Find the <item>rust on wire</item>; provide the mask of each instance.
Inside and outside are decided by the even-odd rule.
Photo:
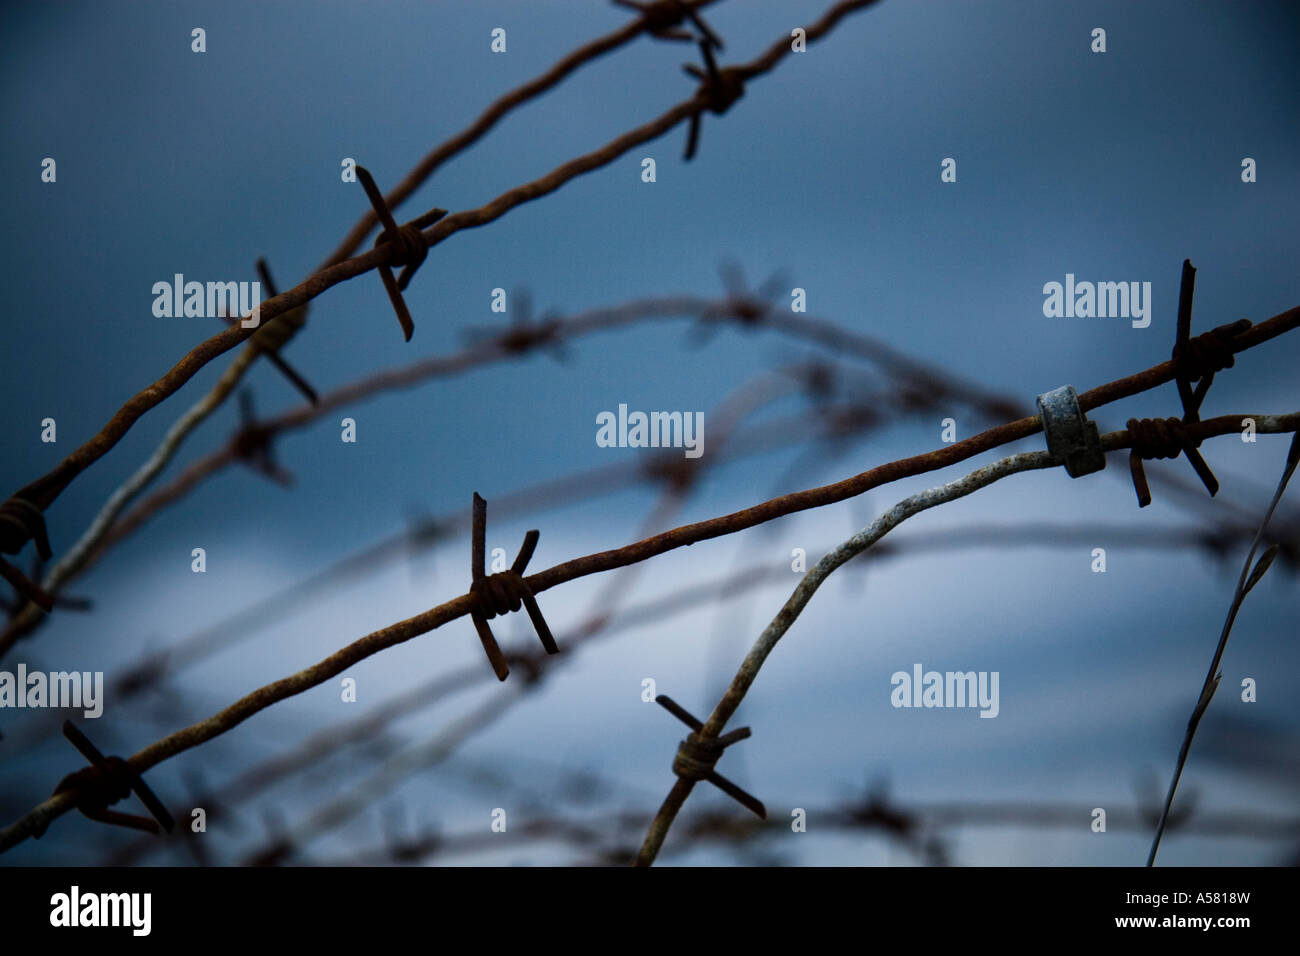
[[[684,70],[700,82],[696,98],[703,98],[705,104],[704,108],[720,116],[744,94],[744,83],[750,74],[748,70],[736,67],[719,69],[712,51],[714,46],[721,47],[707,36],[699,40],[698,44],[705,64],[704,70],[693,64],[684,64]],[[701,113],[696,111],[690,118],[684,159],[688,161],[694,157],[698,147]]]
[[[1177,321],[1176,342],[1172,352],[1176,384],[1183,410],[1183,418],[1147,419],[1129,419],[1126,425],[1132,439],[1130,471],[1140,508],[1150,505],[1151,497],[1142,462],[1146,459],[1186,457],[1210,495],[1217,495],[1219,482],[1199,452],[1200,441],[1191,439],[1185,428],[1200,421],[1199,412],[1216,372],[1233,367],[1237,336],[1251,328],[1251,320],[1243,319],[1217,327],[1194,338],[1190,337],[1192,305],[1196,270],[1186,258],[1182,267]]]
[[[89,598],[72,596],[49,592],[36,583],[42,579],[45,563],[39,554],[34,556],[29,572],[25,575],[10,563],[0,559],[0,575],[14,587],[18,596],[14,599],[0,599],[0,607],[12,620],[26,608],[26,602],[30,601],[48,613],[54,607],[83,612],[91,610],[94,604]]]
[[[25,498],[15,495],[0,505],[0,553],[18,554],[30,539],[34,542],[38,557],[42,560],[48,560],[52,554],[42,510]],[[5,559],[0,558],[0,575],[22,596],[48,613],[54,608],[54,598]]]
[[[714,767],[726,748],[750,736],[750,728],[742,727],[717,737],[705,737],[700,734],[705,725],[666,695],[660,694],[654,700],[693,730],[685,740],[681,741],[672,766],[674,774],[682,780],[690,783],[705,781],[711,783],[762,819],[766,819],[766,811],[763,803],[717,772]]]
[[[1216,372],[1234,366],[1234,338],[1252,326],[1250,320],[1244,319],[1220,326],[1191,340],[1190,335],[1192,303],[1196,270],[1188,260],[1184,260],[1180,285],[1176,343],[1172,352],[1177,372],[1176,383],[1184,411],[1183,421],[1186,425],[1199,421],[1199,410]],[[1198,379],[1194,392],[1191,382]]]
[[[1132,442],[1130,457],[1130,470],[1140,507],[1151,504],[1151,497],[1143,466],[1143,459],[1175,458],[1184,454],[1212,497],[1220,486],[1196,447],[1199,443],[1187,436],[1184,420],[1172,417],[1163,419],[1130,419],[1125,423]]]
[[[414,325],[401,294],[427,255],[428,244],[421,231],[445,216],[447,211],[437,207],[399,228],[387,204],[368,170],[357,165],[356,173],[377,216],[384,229],[375,241],[376,248],[388,244],[392,246],[391,259],[377,267],[407,341],[412,337]],[[404,267],[399,277],[395,279],[391,268],[394,264]]]
[[[173,818],[135,770],[121,757],[104,757],[89,739],[68,720],[63,723],[63,734],[92,765],[66,776],[55,789],[55,794],[71,791],[76,795],[76,808],[87,817],[96,821],[158,834],[163,831],[170,833],[174,828]],[[153,819],[109,810],[108,806],[127,797],[133,790],[152,815]],[[43,824],[33,836],[38,839],[46,831]]]
[[[15,495],[0,505],[0,553],[17,554],[29,540],[34,540],[38,555],[47,561],[52,554],[42,510],[25,498]]]
[[[55,598],[34,581],[29,578],[6,560],[0,557],[0,576],[12,586],[19,595],[39,607],[47,613],[53,610],[55,603]]]
[[[486,500],[474,492],[472,517],[471,594],[474,604],[471,616],[487,656],[499,680],[504,681],[509,673],[509,666],[487,621],[493,617],[526,608],[540,641],[548,654],[558,654],[558,647],[536,601],[532,590],[522,576],[539,540],[540,532],[535,529],[527,532],[511,569],[488,576],[485,571]]]

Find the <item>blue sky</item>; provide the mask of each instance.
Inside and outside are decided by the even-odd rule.
[[[1283,3],[907,3],[885,0],[755,82],[724,117],[705,116],[698,158],[684,164],[682,127],[484,228],[460,232],[433,249],[406,294],[417,332],[404,344],[378,278],[368,274],[326,291],[286,355],[320,390],[463,345],[466,330],[499,325],[490,290],[528,288],[536,307],[569,313],[661,294],[719,295],[718,261],[733,258],[754,282],[778,270],[807,293],[809,310],[1022,400],[1066,383],[1088,389],[1169,357],[1182,259],[1198,266],[1194,329],[1269,316],[1298,304],[1297,10]],[[10,6],[0,12],[1,170],[6,186],[1,478],[12,491],[47,470],[98,429],[115,408],[220,326],[215,319],[153,317],[151,286],[172,276],[247,281],[264,255],[283,289],[307,276],[366,208],[361,190],[338,176],[344,156],[368,166],[384,190],[497,97],[627,16],[611,4],[447,3],[113,3]],[[905,801],[1038,800],[1082,807],[1077,830],[967,828],[949,832],[960,863],[1129,864],[1144,860],[1147,835],[1087,832],[1092,806],[1132,806],[1135,779],[1166,781],[1230,597],[1241,549],[1221,568],[1198,554],[1110,546],[1107,574],[1091,574],[1087,547],[972,548],[896,559],[871,570],[862,591],[831,580],[777,650],[736,719],[755,730],[719,767],[777,808],[825,805],[880,777]],[[491,500],[525,486],[644,454],[595,444],[595,415],[618,408],[710,411],[753,377],[815,353],[773,333],[729,331],[689,348],[686,323],[652,323],[574,342],[566,365],[536,354],[357,404],[358,443],[342,444],[334,418],[284,437],[276,450],[298,481],[290,493],[241,468],[228,469],[125,543],[71,589],[96,599],[93,616],[61,615],[4,661],[109,672],[402,528],[411,511],[466,512],[474,490],[489,499],[489,544],[513,553],[524,529],[543,532],[532,570],[633,541],[657,498],[649,487],[493,522]],[[562,767],[593,769],[628,789],[626,803],[650,810],[667,790],[679,724],[639,699],[642,678],[703,713],[796,581],[795,574],[732,603],[627,631],[575,654],[549,686],[470,741],[449,765],[411,777],[385,801],[451,831],[475,827],[510,797],[464,784],[461,760],[547,783]],[[657,115],[691,94],[691,47],[643,38],[581,70],[442,168],[400,209],[403,221],[433,206],[468,210]],[[462,535],[419,562],[383,569],[183,674],[173,715],[158,721],[133,705],[93,723],[103,748],[129,752],[371,631],[463,592],[467,542]],[[1253,765],[1226,765],[1198,741],[1183,782],[1207,808],[1295,813],[1298,778],[1277,772],[1300,727],[1294,579],[1278,569],[1250,598],[1224,660],[1224,684],[1201,731],[1283,742]],[[465,619],[358,665],[359,703],[343,705],[333,682],[259,715],[222,740],[155,769],[148,779],[175,802],[194,767],[214,783],[433,674],[482,659]],[[897,535],[973,524],[1048,521],[1182,528],[1199,519],[1162,492],[1140,512],[1118,454],[1104,473],[1072,482],[1061,470],[1022,475],[909,522]],[[961,474],[962,466],[647,562],[627,595],[633,604],[751,563],[787,561],[794,546],[817,554],[905,495]],[[832,463],[779,450],[713,471],[672,523],[703,519],[938,446],[940,415],[877,432]],[[213,385],[229,357],[214,362],[69,488],[47,514],[56,553],[69,546],[179,414]],[[889,674],[913,665],[1001,672],[1001,715],[891,709]],[[1297,340],[1283,337],[1218,376],[1203,414],[1292,410]],[[1154,321],[1044,318],[1042,285],[1070,274],[1094,281],[1151,281]],[[1281,437],[1217,439],[1204,447],[1227,501],[1261,514],[1286,452]],[[721,62],[746,61],[823,10],[823,2],[716,3],[706,15],[728,44]],[[64,742],[4,754],[0,804],[10,817],[42,798],[75,763]],[[879,838],[816,832],[769,838],[797,864],[907,862]],[[1285,843],[1172,837],[1160,857],[1169,863],[1276,863]],[[5,862],[80,861],[83,839],[111,848],[125,839],[69,817]],[[378,808],[312,844],[304,858],[337,858],[382,840]],[[604,581],[588,577],[540,596],[557,634],[580,620]],[[1133,416],[1177,413],[1170,385],[1095,414],[1104,432]],[[265,362],[248,379],[264,415],[297,406],[298,394]],[[399,724],[400,739],[416,745],[474,703],[470,694]],[[300,822],[321,794],[289,788],[246,809]],[[238,417],[228,402],[165,474],[225,441]],[[359,784],[373,763],[345,754],[324,770],[330,795]],[[457,862],[550,862],[557,850],[511,846]],[[261,832],[213,827],[217,856],[233,861]],[[806,407],[793,395],[759,414],[774,421]],[[522,618],[497,627],[519,645],[534,640]],[[1259,678],[1258,703],[1236,700],[1242,676]],[[207,548],[208,572],[190,573],[191,548]],[[44,417],[57,419],[58,444],[39,442]],[[507,29],[507,53],[489,51],[491,28]],[[731,860],[702,848],[667,861]],[[1090,53],[1090,31],[1107,29],[1107,53]],[[1241,183],[1241,158],[1257,160],[1258,182]],[[957,183],[939,182],[944,157],[957,159]],[[45,156],[57,159],[57,183],[39,181]],[[193,27],[206,29],[207,53],[190,52]],[[959,438],[979,423],[954,406]],[[641,182],[642,158],[656,159],[657,182]],[[1191,478],[1184,460],[1147,465]]]

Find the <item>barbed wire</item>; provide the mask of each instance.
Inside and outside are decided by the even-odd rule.
[[[709,745],[733,735],[721,733],[757,677],[765,661],[822,584],[839,567],[868,548],[908,518],[936,506],[961,498],[1011,475],[1061,465],[1061,460],[1046,450],[1008,456],[936,488],[926,489],[902,500],[814,565],[797,585],[793,593],[756,640],[719,703],[687,740],[693,760],[706,765],[699,767],[673,765],[678,778],[652,821],[636,860],[638,866],[652,865],[674,820],[697,782],[706,780],[723,747]],[[1261,432],[1295,431],[1300,425],[1300,411],[1286,416],[1260,416],[1255,419]],[[1243,416],[1228,416],[1199,422],[1210,430],[1189,426],[1190,440],[1208,437],[1214,427],[1224,427],[1223,433],[1239,431]],[[1134,447],[1136,436],[1126,429],[1099,437],[1101,453]],[[694,756],[708,750],[707,756]]]
[[[916,855],[922,862],[941,865],[950,864],[950,852],[939,839],[940,831],[970,827],[989,827],[1031,829],[1079,829],[1087,826],[1088,813],[1077,806],[1030,802],[905,803],[869,794],[865,797],[806,809],[809,825],[822,831],[880,835]],[[580,819],[544,813],[513,822],[505,835],[479,827],[448,833],[435,831],[404,839],[390,839],[384,845],[358,848],[343,857],[312,860],[314,866],[428,865],[431,860],[504,849],[531,843],[554,843],[589,854],[578,865],[621,865],[632,857],[625,843],[644,822],[646,811],[624,810]],[[1170,830],[1190,836],[1270,840],[1300,837],[1300,818],[1243,810],[1194,811],[1178,819]],[[678,853],[707,842],[736,846],[791,837],[788,823],[766,822],[725,812],[705,812],[682,827],[684,842]],[[1107,812],[1107,832],[1144,832],[1150,829],[1152,815],[1147,808],[1114,808]]]
[[[861,490],[904,476],[910,467],[924,472],[942,466],[948,457],[965,458],[997,436],[1014,435],[1018,427],[1036,428],[1028,422],[1000,426],[940,450],[883,465],[837,485],[795,493],[740,512],[677,528],[622,548],[577,558],[529,576],[524,580],[535,593],[576,578],[642,561],[661,553],[811,507],[820,498],[842,500],[833,496],[845,485],[864,485]],[[474,606],[474,595],[467,593],[429,610],[364,636],[316,664],[250,693],[218,713],[157,741],[132,756],[127,762],[137,774],[231,729],[263,709],[317,685],[367,657],[469,614]],[[1260,434],[1287,432],[1300,428],[1299,412],[1288,415],[1235,415],[1203,420],[1187,427],[1187,439],[1199,442],[1214,436],[1238,432],[1242,418],[1252,417]],[[38,832],[75,805],[75,793],[58,793],[0,832],[1,851]],[[1012,457],[1009,465],[986,466],[970,481],[991,481],[1004,470],[1049,467],[1055,460],[1045,452]],[[1133,440],[1126,429],[1106,435],[1103,443],[1106,451],[1131,447]],[[1121,381],[1138,381],[1158,375],[1159,367]],[[1093,391],[1113,394],[1123,390],[1112,383]],[[954,482],[954,489],[967,487]]]
[[[1180,778],[1199,724],[1215,693],[1222,677],[1219,668],[1233,625],[1246,596],[1268,571],[1279,551],[1279,545],[1268,547],[1252,568],[1254,557],[1263,539],[1270,520],[1300,460],[1300,431],[1293,437],[1286,459],[1285,466],[1267,510],[1253,538],[1239,577],[1225,622],[1222,628],[1211,663],[1189,720],[1146,863],[1149,868],[1154,865],[1160,842],[1167,825]]]
[[[260,323],[271,322],[307,304],[332,286],[372,270],[406,264],[408,243],[418,243],[423,253],[457,232],[486,225],[519,206],[553,192],[576,177],[607,165],[639,144],[648,142],[706,110],[719,111],[712,81],[703,81],[694,96],[677,104],[658,117],[619,136],[602,147],[564,163],[542,177],[513,188],[480,207],[438,217],[429,224],[419,217],[403,228],[408,242],[382,242],[370,251],[323,267],[297,286],[267,300],[259,306]],[[192,349],[170,371],[126,402],[94,436],[65,458],[57,467],[11,495],[8,504],[20,503],[42,513],[77,476],[111,449],[139,418],[177,391],[209,362],[257,333],[241,321]],[[730,80],[752,80],[771,70],[791,50],[783,36],[756,60],[724,70]],[[877,0],[842,0],[806,29],[806,40],[815,40],[831,30],[845,15],[873,4]],[[27,541],[38,536],[35,526],[28,521],[3,525],[0,546],[6,553],[17,553]]]
[[[381,701],[365,714],[314,733],[289,752],[269,758],[245,770],[227,784],[193,795],[189,805],[235,807],[289,776],[312,769],[331,752],[365,741],[387,729],[393,722],[445,702],[449,696],[489,682],[489,675],[476,663],[444,673]],[[850,564],[883,562],[935,552],[948,553],[965,548],[1010,547],[1070,547],[1105,540],[1107,544],[1183,552],[1197,548],[1216,558],[1220,557],[1218,541],[1199,528],[1145,530],[1123,525],[1097,525],[1036,522],[1019,525],[974,524],[884,539],[852,560]],[[590,616],[587,625],[570,629],[558,637],[571,652],[598,636],[607,637],[651,623],[664,623],[681,614],[790,579],[790,562],[782,561],[746,565],[710,581],[669,591],[610,615],[601,633],[592,631]],[[163,849],[168,845],[145,837],[114,853],[105,865],[129,865],[150,851]],[[509,657],[513,663],[526,669],[560,664],[534,651]],[[119,707],[140,691],[134,686],[115,692]],[[19,750],[32,742],[19,738],[14,744]],[[131,671],[145,670],[143,663]],[[209,822],[217,815],[209,811]]]
[[[1183,419],[1129,420],[1129,428],[1100,437],[1100,452],[1131,448],[1132,475],[1141,505],[1150,501],[1142,460],[1184,454],[1212,495],[1218,485],[1195,449],[1209,437],[1239,432],[1244,415],[1199,420],[1199,403],[1219,366],[1199,372],[1200,385],[1192,395],[1187,368],[1189,344],[1211,349],[1208,337],[1215,336],[1216,362],[1282,334],[1300,324],[1300,307],[1260,324],[1225,326],[1188,343],[1188,318],[1180,307],[1178,343],[1173,360],[1078,396],[1082,413],[1174,380],[1185,405]],[[749,509],[664,531],[621,548],[577,558],[518,580],[530,595],[586,575],[615,570],[628,572],[647,559],[677,548],[750,528],[793,513],[841,501],[888,482],[946,467],[1042,430],[1041,419],[1033,416],[1002,424],[947,448],[883,465],[831,485],[773,498]],[[786,37],[749,64],[718,69],[708,41],[700,44],[708,71],[697,71],[701,86],[693,98],[606,145],[484,205],[417,227],[401,227],[408,239],[426,249],[459,230],[483,225],[654,138],[686,119],[692,125],[686,153],[693,154],[703,111],[721,113],[740,96],[743,82],[775,66],[789,50]],[[138,782],[146,769],[215,737],[261,710],[334,676],[357,661],[477,610],[482,602],[471,592],[359,639],[317,664],[251,693],[213,716],[155,742],[127,760],[112,764]],[[176,391],[207,362],[250,337],[239,324],[195,348],[162,379],[127,402],[102,430],[49,473],[6,501],[5,550],[13,554],[32,538],[40,545],[44,532],[39,515],[80,472],[109,450],[141,415]],[[672,812],[661,810],[641,851],[651,862],[691,784],[712,774],[712,761],[704,768],[700,747],[736,735],[719,734],[786,626],[772,635],[773,621],[710,719],[697,723],[695,748],[681,762],[701,765],[678,779],[685,789]],[[872,525],[879,533],[853,550],[857,535],[822,561],[851,550],[821,573],[826,576],[908,516],[1018,472],[1062,464],[1059,454],[1036,452],[1004,459],[947,485],[905,500]],[[301,308],[332,285],[367,271],[412,263],[392,240],[366,254],[332,264],[289,292],[273,297],[263,307],[267,323],[288,322],[288,310]],[[0,851],[29,836],[39,836],[54,819],[93,797],[88,777],[65,781],[51,798],[0,833]],[[375,777],[359,792],[366,800],[328,804],[313,814],[308,826],[328,827],[352,806],[369,804],[383,778]],[[451,737],[419,750],[422,759],[456,745],[486,720],[487,708],[460,718]],[[1300,413],[1252,416],[1260,433],[1294,432],[1300,424]],[[850,11],[871,3],[839,3],[806,33],[813,40]],[[100,539],[126,503],[112,498],[115,513],[91,526]],[[19,573],[14,585],[34,598],[45,596]],[[38,510],[33,521],[13,511],[20,503]],[[73,550],[81,558],[94,552],[97,540]],[[652,32],[664,28],[647,12],[643,25]],[[816,581],[793,613],[792,621],[821,581]],[[384,236],[395,241],[398,227],[390,223]],[[132,495],[152,478],[137,481]]]

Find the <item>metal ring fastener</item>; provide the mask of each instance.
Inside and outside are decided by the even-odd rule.
[[[1099,432],[1096,424],[1085,417],[1080,407],[1077,393],[1072,386],[1067,385],[1037,396],[1037,405],[1042,421],[1049,453],[1063,461],[1068,474],[1075,478],[1105,469],[1105,455],[1101,449]]]

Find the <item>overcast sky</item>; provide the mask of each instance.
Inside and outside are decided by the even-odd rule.
[[[1086,390],[1169,358],[1183,258],[1197,266],[1194,330],[1297,306],[1300,13],[1289,3],[908,3],[885,0],[754,81],[725,116],[704,116],[698,157],[683,163],[684,126],[433,250],[405,293],[416,335],[405,343],[377,275],[367,274],[326,291],[285,355],[320,391],[465,345],[466,331],[500,326],[491,290],[530,290],[536,311],[568,314],[660,295],[721,295],[718,262],[734,259],[754,283],[780,270],[780,308],[801,287],[810,314],[875,337],[1033,407],[1035,395],[1067,383]],[[154,317],[154,282],[251,280],[262,255],[284,289],[308,276],[368,206],[360,187],[339,177],[345,157],[367,166],[385,191],[497,97],[628,18],[610,3],[424,2],[10,4],[0,12],[5,343],[0,376],[5,494],[44,473],[93,434],[113,411],[221,325],[216,318]],[[769,805],[772,858],[795,864],[911,863],[916,859],[877,835],[831,833],[813,814],[805,834],[790,833],[790,809],[827,807],[883,780],[902,805],[960,801],[1036,802],[1078,809],[1076,826],[944,829],[955,863],[1132,865],[1144,861],[1149,832],[1089,832],[1093,807],[1131,811],[1138,794],[1163,793],[1228,604],[1245,546],[1217,565],[1201,552],[1113,543],[1099,530],[1095,541],[918,552],[836,574],[775,651],[733,723],[754,730],[718,767]],[[239,466],[222,471],[112,552],[69,590],[95,600],[94,614],[61,613],[0,663],[108,674],[403,529],[412,513],[467,516],[473,491],[489,500],[488,545],[513,555],[525,530],[542,530],[530,571],[637,540],[660,495],[652,484],[493,520],[493,499],[588,469],[643,460],[646,450],[597,446],[596,415],[618,409],[705,412],[705,464],[719,404],[756,377],[825,352],[771,332],[728,329],[699,345],[686,322],[654,321],[572,342],[564,364],[540,352],[359,402],[277,442],[292,491]],[[702,718],[799,578],[793,571],[735,599],[620,630],[570,655],[551,679],[433,769],[416,772],[345,825],[310,841],[298,861],[339,861],[382,844],[391,815],[453,833],[487,828],[492,810],[589,814],[562,794],[567,772],[590,771],[609,783],[598,808],[653,811],[668,789],[681,724],[640,698],[645,677]],[[469,543],[463,532],[424,554],[338,585],[176,678],[169,708],[107,699],[103,718],[79,722],[104,751],[127,754],[376,629],[464,593]],[[1300,814],[1300,685],[1294,574],[1280,564],[1245,604],[1181,788],[1201,809]],[[689,98],[691,45],[641,38],[577,72],[438,171],[398,212],[474,208]],[[337,678],[148,773],[149,784],[173,807],[200,781],[213,786],[440,673],[481,664],[486,680],[396,723],[390,744],[417,749],[463,713],[519,688],[495,683],[467,618],[358,664],[358,702],[343,703]],[[1286,454],[1284,437],[1225,438],[1202,447],[1223,488],[1210,508],[1192,507],[1153,480],[1155,504],[1139,511],[1122,454],[1102,473],[1071,481],[1061,468],[1021,475],[908,522],[896,535],[1051,522],[1145,530],[1202,526],[1213,514],[1261,516]],[[814,559],[903,496],[964,474],[971,463],[647,561],[621,598],[628,607],[758,564],[785,564],[800,546]],[[832,461],[775,442],[772,451],[714,468],[669,524],[703,519],[941,446],[941,418],[969,438],[983,422],[958,402],[872,434]],[[364,784],[382,755],[361,747],[209,826],[212,858],[234,863],[278,826],[301,827],[318,805]],[[72,545],[107,498],[230,363],[217,359],[70,486],[46,515],[56,557]],[[1251,351],[1217,377],[1203,414],[1292,411],[1300,341],[1290,336]],[[80,760],[60,738],[15,752],[36,725],[30,713],[0,712],[0,804],[7,821],[41,800]],[[726,64],[748,60],[819,15],[826,2],[732,1],[708,9]],[[891,707],[891,674],[925,669],[999,672],[1000,713]],[[1150,320],[1044,316],[1044,284],[1074,280],[1150,283]],[[71,815],[4,857],[6,863],[89,862],[133,839]],[[1295,854],[1294,840],[1201,839],[1172,833],[1160,854],[1166,864],[1261,864]],[[602,574],[551,589],[538,598],[562,645],[610,579]],[[581,858],[560,846],[514,841],[508,829],[498,849],[433,862],[547,863]],[[1173,384],[1095,413],[1104,432],[1135,416],[1180,413]],[[261,415],[298,407],[302,398],[267,362],[247,377]],[[239,420],[230,401],[185,446],[162,480],[226,441]],[[740,857],[669,837],[664,862],[716,864]],[[751,422],[780,421],[810,408],[797,391],[758,409]],[[493,622],[508,650],[536,646],[525,616]],[[682,817],[739,806],[700,787]],[[835,354],[873,388],[890,384],[874,367]],[[1146,468],[1196,482],[1183,458]],[[1044,446],[1040,435],[977,461]],[[357,442],[339,441],[343,416],[356,419]],[[1243,678],[1258,680],[1258,702],[1240,701]],[[1091,571],[1093,547],[1107,548],[1107,573]],[[57,443],[40,442],[44,418],[57,420]],[[57,182],[41,182],[43,158],[57,160]],[[207,572],[191,573],[194,547],[206,549]],[[489,49],[495,27],[506,29],[506,52]],[[206,31],[206,53],[191,51],[193,28]],[[945,158],[956,160],[956,183],[940,181]]]

